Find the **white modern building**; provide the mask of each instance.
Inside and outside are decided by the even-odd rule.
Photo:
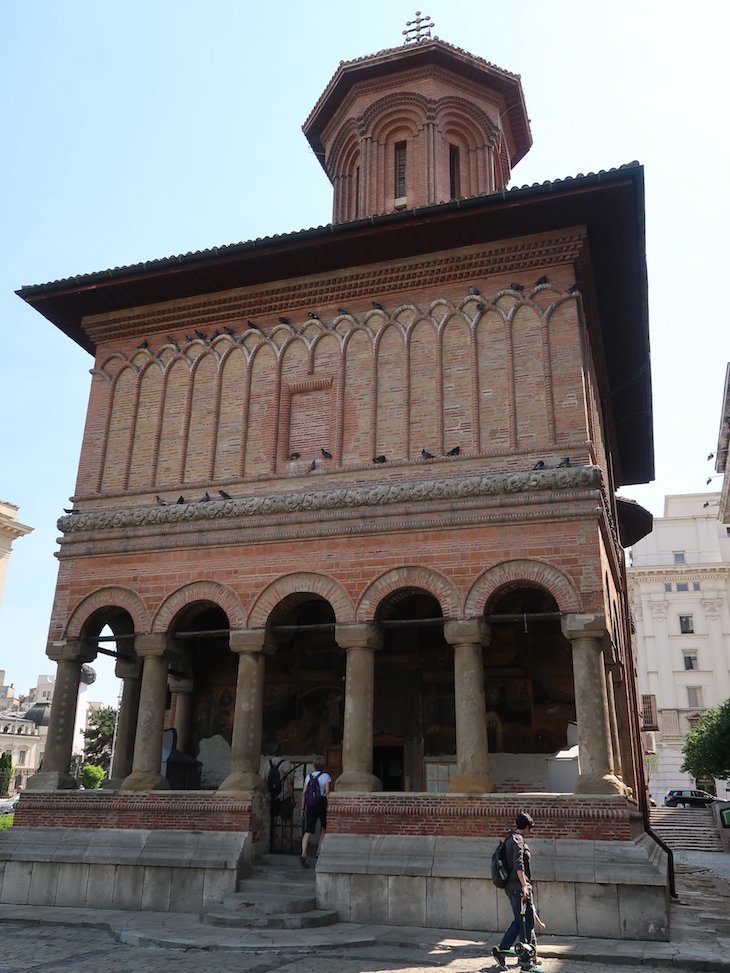
[[[634,627],[639,688],[643,702],[647,780],[651,796],[660,805],[668,788],[696,787],[713,791],[724,798],[729,794],[728,781],[697,780],[681,772],[683,742],[691,728],[705,711],[730,699],[730,528],[718,519],[720,495],[716,493],[666,496],[663,517],[655,519],[653,532],[632,547],[628,573],[629,591]]]

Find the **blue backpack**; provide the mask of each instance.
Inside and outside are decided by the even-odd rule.
[[[304,797],[305,805],[311,807],[316,805],[322,800],[322,793],[319,782],[320,773],[311,773],[306,785]]]

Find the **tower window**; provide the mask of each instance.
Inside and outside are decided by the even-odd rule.
[[[402,141],[395,144],[395,199],[403,199],[406,195],[406,142]]]
[[[458,146],[449,145],[449,165],[450,187],[450,198],[454,199],[460,196],[460,183],[459,150]]]
[[[676,564],[682,564],[686,563],[685,551],[673,551],[673,562]]]

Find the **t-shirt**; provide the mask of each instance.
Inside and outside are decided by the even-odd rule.
[[[523,870],[528,881],[531,877],[530,866],[531,852],[523,836],[512,830],[505,841],[505,856],[509,871],[509,876],[505,887],[505,891],[519,892],[522,888],[519,878],[516,874],[517,870]]]

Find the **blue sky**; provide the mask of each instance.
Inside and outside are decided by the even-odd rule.
[[[281,0],[275,8],[240,0],[108,0],[104,3],[75,0],[8,0],[0,12],[0,118],[5,146],[0,158],[0,399],[3,421],[0,497],[16,504],[33,533],[15,542],[0,610],[0,669],[24,693],[40,674],[54,672],[44,653],[56,574],[56,521],[73,491],[93,359],[14,295],[17,287],[323,224],[330,221],[331,189],[300,128],[339,62],[401,44],[401,32],[415,10],[386,1],[297,3]],[[442,0],[420,8],[435,20],[434,34],[521,76],[535,144],[514,172],[513,186],[614,167],[636,159],[646,166],[646,209],[657,478],[653,485],[621,489],[660,516],[665,493],[703,492],[714,466],[705,457],[716,447],[726,363],[730,357],[724,277],[729,215],[726,50],[730,14],[726,5],[614,0],[610,5],[574,0]],[[88,696],[114,702],[117,690],[106,659]]]

